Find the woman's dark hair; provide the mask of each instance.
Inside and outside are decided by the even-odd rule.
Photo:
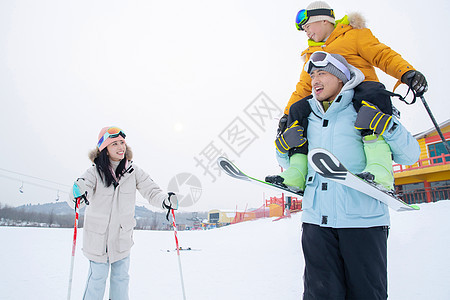
[[[94,160],[95,165],[98,172],[100,176],[106,187],[108,187],[112,184],[116,185],[118,184],[114,178],[111,172],[111,166],[110,159],[107,153],[107,148],[104,148]],[[123,172],[124,172],[127,158],[126,159],[126,155],[120,162],[115,172],[116,178],[119,179]]]

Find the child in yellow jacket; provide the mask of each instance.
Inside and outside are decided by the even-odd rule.
[[[308,37],[308,48],[302,52],[302,56],[305,55],[305,61],[308,61],[312,53],[320,51],[342,55],[346,60],[350,64],[362,71],[365,77],[365,81],[379,81],[375,71],[375,67],[398,79],[396,87],[403,82],[409,85],[418,93],[427,91],[427,83],[423,74],[416,70],[396,52],[386,45],[382,43],[372,34],[371,30],[365,27],[365,20],[360,14],[356,13],[350,14],[339,20],[335,21],[334,12],[326,2],[322,1],[314,1],[307,8],[300,11],[297,15],[296,23],[297,29],[306,33]],[[285,109],[285,114],[289,114],[289,106],[311,94],[311,80],[309,74],[302,69],[300,79],[296,86],[296,90],[293,92]]]

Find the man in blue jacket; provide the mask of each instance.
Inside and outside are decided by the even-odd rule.
[[[294,153],[289,158],[288,153],[278,152],[280,165],[285,168],[295,168],[300,176],[304,176],[306,184],[303,200],[302,229],[302,244],[305,261],[304,280],[304,299],[387,299],[387,240],[390,221],[388,208],[385,204],[358,191],[324,178],[307,166],[306,154]],[[307,136],[309,149],[324,148],[333,153],[351,172],[356,173],[363,171],[367,164],[364,150],[365,146],[359,130],[365,123],[369,129],[374,116],[382,112],[368,103],[366,108],[357,113],[352,103],[355,87],[365,79],[363,73],[352,66],[340,55],[315,52],[304,67],[312,79],[312,96],[308,101],[312,111],[308,117]],[[415,163],[419,159],[420,151],[418,143],[396,118],[385,118],[385,127],[382,135],[374,135],[374,144],[379,140],[384,140],[388,144],[395,162],[407,165]],[[297,102],[290,107],[288,124],[293,124],[301,112]],[[298,142],[303,139],[301,130],[295,130]],[[358,130],[354,127],[358,118]]]

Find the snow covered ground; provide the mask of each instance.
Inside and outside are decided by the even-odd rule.
[[[179,232],[178,237],[182,247],[190,247],[199,251],[182,251],[181,256],[187,299],[197,300],[222,299],[301,299],[302,289],[302,274],[304,265],[300,243],[301,213],[273,223],[271,219],[248,222],[208,231],[190,232]],[[389,299],[450,299],[450,201],[442,201],[437,203],[420,205],[421,211],[398,213],[391,210],[392,224],[388,243],[389,285]],[[0,227],[0,299],[14,300],[19,299],[66,299],[71,253],[73,229],[19,228]],[[160,251],[175,248],[173,232],[135,231],[135,242],[131,257],[131,268],[130,299],[182,299],[178,265],[176,252]],[[71,299],[81,299],[89,264],[81,251],[82,230],[79,230]]]

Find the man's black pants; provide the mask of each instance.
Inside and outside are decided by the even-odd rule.
[[[313,224],[303,223],[302,238],[302,246],[305,260],[304,283],[304,300],[359,299],[387,299],[387,248],[388,226],[366,228],[345,228],[341,229],[322,227]]]

